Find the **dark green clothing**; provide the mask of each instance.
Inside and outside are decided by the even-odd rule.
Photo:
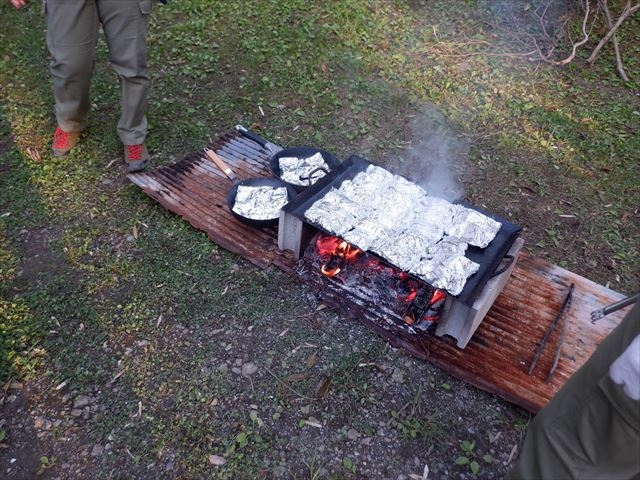
[[[47,29],[47,44],[52,57],[50,66],[55,100],[55,111],[59,127],[66,131],[82,131],[86,126],[90,103],[89,94],[99,28],[101,23],[109,50],[109,60],[119,77],[122,91],[120,119],[118,123],[118,135],[125,145],[144,144],[147,132],[147,121],[145,115],[149,85],[146,39],[148,19],[152,4],[150,0],[43,0]]]
[[[589,359],[567,382],[545,407],[538,413],[529,427],[519,461],[506,478],[510,480],[521,479],[565,479],[593,480],[640,479],[640,400],[634,400],[624,392],[622,386],[615,384],[609,376],[609,367],[629,347],[640,332],[640,301],[635,306],[595,351]]]

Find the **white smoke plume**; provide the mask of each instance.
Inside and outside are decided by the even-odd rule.
[[[433,106],[428,106],[412,120],[410,145],[400,160],[393,170],[423,187],[429,195],[440,197],[450,201],[461,200],[464,196],[464,188],[462,180],[470,170],[469,153],[470,147],[469,142],[458,133],[454,129],[441,112]]]

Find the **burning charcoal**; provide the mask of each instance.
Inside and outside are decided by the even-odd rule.
[[[239,185],[232,210],[243,217],[255,220],[267,220],[277,218],[282,207],[286,205],[288,201],[287,189],[283,187],[257,186],[251,186]]]
[[[441,290],[423,287],[413,291],[408,298],[411,302],[402,315],[403,320],[408,324],[426,331],[431,330],[439,320],[446,301],[446,294]]]
[[[306,158],[290,157],[283,157],[279,159],[279,164],[282,180],[294,185],[307,186],[314,183],[320,178],[326,175],[329,170],[328,166],[320,152]],[[310,183],[309,179],[311,172],[314,172]]]
[[[501,224],[489,217],[471,209],[461,207],[455,214],[452,222],[446,229],[448,235],[455,237],[472,245],[484,248],[494,239],[501,227]]]

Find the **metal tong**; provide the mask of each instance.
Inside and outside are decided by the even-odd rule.
[[[591,323],[594,324],[600,319],[607,315],[625,307],[631,305],[637,301],[640,297],[640,291],[634,295],[597,310],[591,312]]]
[[[575,283],[572,283],[561,307],[554,319],[549,326],[537,349],[533,360],[528,371],[528,375],[532,374],[535,367],[547,344],[552,332],[554,331],[558,323],[571,305],[573,292],[575,287]],[[562,345],[566,328],[566,319],[562,324],[560,336],[556,344],[554,359],[553,363],[546,377],[546,382],[549,383],[557,366],[561,352]]]

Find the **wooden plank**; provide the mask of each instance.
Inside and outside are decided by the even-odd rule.
[[[341,307],[344,312],[387,339],[390,343],[432,363],[454,376],[533,412],[543,407],[569,377],[584,363],[602,340],[621,320],[628,308],[606,316],[595,325],[590,322],[590,312],[622,299],[623,295],[550,263],[522,252],[507,283],[465,349],[458,348],[454,339],[432,335],[418,339],[396,334],[381,326],[378,312],[358,304],[357,299],[348,302],[339,292],[323,291],[324,299]],[[277,249],[277,228],[259,229],[242,224],[230,214],[226,205],[226,194],[232,183],[212,164],[207,164],[202,151],[192,153],[176,164],[129,175],[129,179],[148,195],[169,210],[179,215],[198,229],[206,232],[212,241],[262,268],[273,265],[292,275],[297,275],[292,253]],[[241,178],[269,176],[268,153],[235,132],[229,132],[207,146],[222,155]],[[566,329],[560,360],[550,384],[545,381],[554,359],[554,342],[558,340],[552,336],[532,375],[527,374],[537,346],[562,303],[571,283],[575,283],[573,301],[565,319]]]
[[[620,321],[625,314],[622,310],[604,318],[594,325],[590,322],[591,311],[621,299],[622,295],[566,270],[523,253],[517,263],[511,278],[481,324],[476,333],[462,353],[453,351],[450,345],[435,350],[430,360],[445,370],[454,369],[458,377],[515,403],[533,412],[544,406],[555,393],[578,368],[586,361],[597,346]],[[563,302],[571,283],[576,283],[572,303],[565,318],[567,328],[558,365],[550,383],[546,383],[546,376],[554,361],[554,346],[559,334],[559,329],[553,336],[530,377],[527,373],[538,345]],[[535,284],[535,289],[526,288]]]

